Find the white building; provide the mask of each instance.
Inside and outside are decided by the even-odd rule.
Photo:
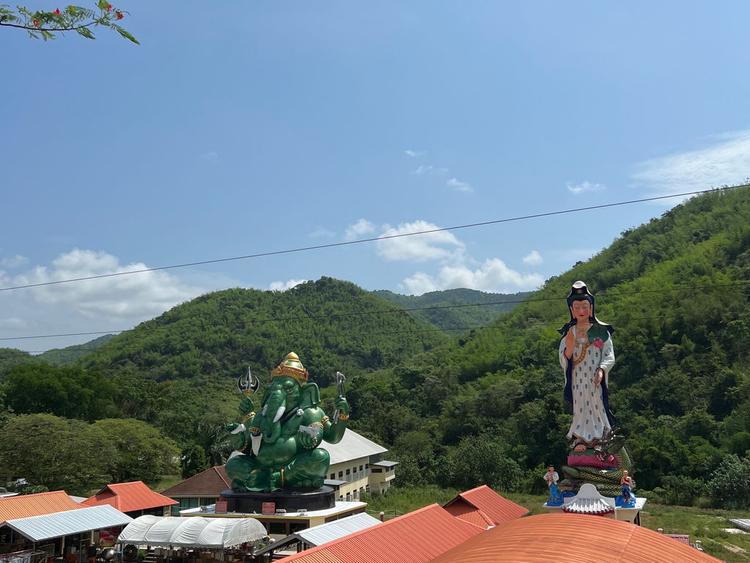
[[[395,475],[395,468],[397,462],[382,460],[388,450],[348,428],[341,441],[334,445],[323,441],[320,447],[328,451],[330,455],[330,463],[327,484],[338,488],[338,500],[352,501],[360,499],[363,492],[382,493],[388,490]]]

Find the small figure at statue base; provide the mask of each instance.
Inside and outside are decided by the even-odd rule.
[[[621,495],[616,496],[616,506],[624,508],[632,508],[636,506],[636,498],[632,491],[634,487],[634,483],[627,470],[625,470],[620,482],[621,486]]]
[[[549,497],[546,504],[549,506],[561,506],[563,503],[563,497],[558,487],[559,475],[555,470],[554,466],[548,466],[547,471],[543,477],[547,483],[549,492]]]

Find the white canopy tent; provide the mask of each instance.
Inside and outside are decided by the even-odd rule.
[[[267,531],[261,523],[252,518],[216,518],[194,517],[161,517],[150,515],[145,515],[137,518],[125,527],[116,542],[120,544],[146,545],[155,547],[221,549],[259,540],[267,536]]]

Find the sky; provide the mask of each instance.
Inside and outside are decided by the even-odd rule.
[[[483,1],[221,1],[115,2],[128,13],[122,23],[142,44],[137,47],[108,30],[98,30],[96,42],[71,34],[46,43],[28,38],[23,31],[0,27],[0,289],[11,286],[367,238],[730,185],[750,178],[750,41],[746,32],[750,6],[747,2]],[[199,294],[232,287],[284,290],[299,282],[329,275],[364,287],[413,294],[458,287],[508,293],[533,289],[611,244],[620,233],[661,215],[681,198],[321,250],[27,289],[0,291],[0,338],[127,329]],[[35,352],[85,342],[93,336],[0,341],[1,345]],[[41,0],[26,6],[50,10],[64,5]]]

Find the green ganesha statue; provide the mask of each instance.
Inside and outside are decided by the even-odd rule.
[[[297,355],[292,352],[271,373],[271,382],[263,395],[260,412],[253,412],[253,402],[249,395],[253,389],[245,389],[246,396],[240,404],[241,422],[227,425],[236,449],[227,462],[225,467],[234,491],[310,490],[320,488],[328,471],[330,460],[329,453],[320,446],[322,442],[337,443],[341,440],[347,427],[350,408],[343,391],[343,376],[338,374],[339,392],[335,404],[335,411],[332,421],[319,406],[320,398],[318,385],[309,381],[309,375]]]

